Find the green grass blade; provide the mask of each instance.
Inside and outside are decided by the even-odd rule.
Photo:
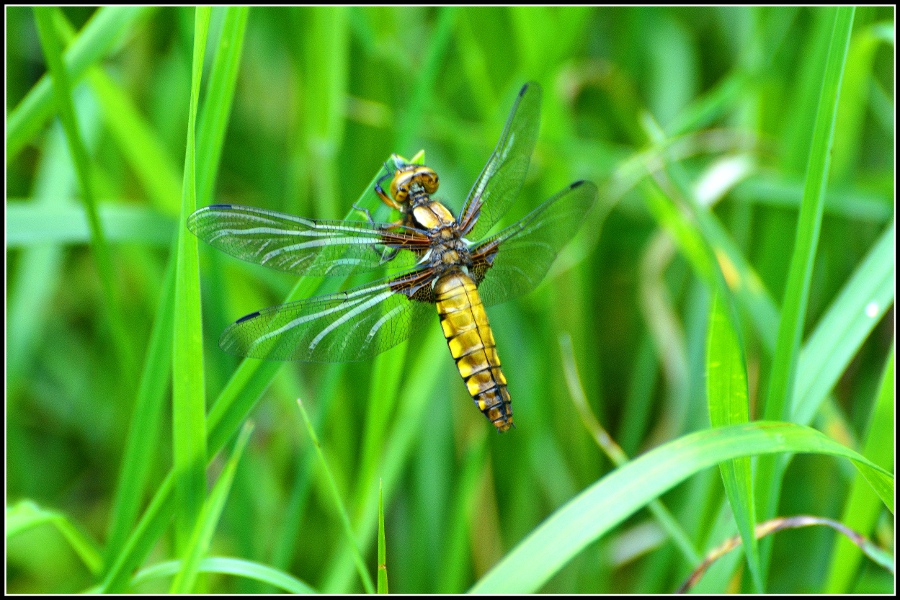
[[[711,426],[716,427],[749,423],[749,404],[747,376],[743,348],[728,311],[728,302],[715,291],[710,312],[707,342],[706,372],[707,394]],[[749,457],[742,457],[719,465],[725,486],[725,490],[743,541],[743,546],[757,591],[762,590],[757,541],[755,534],[756,522],[751,463]]]
[[[30,501],[22,501],[12,506],[6,506],[6,537],[7,543],[18,534],[46,523],[52,524],[67,541],[92,574],[98,574],[102,566],[102,558],[97,544],[85,534],[65,515],[57,511],[44,509]]]
[[[114,81],[99,67],[92,67],[87,71],[90,84],[103,108],[103,115],[109,131],[147,192],[152,203],[165,214],[177,215],[179,208],[179,185],[177,169],[164,148],[160,139],[129,97],[120,84]],[[76,31],[60,12],[60,18],[57,23],[60,35],[68,42],[75,40]]]
[[[197,194],[198,204],[205,205],[211,201],[229,117],[236,87],[237,76],[240,63],[249,11],[249,7],[228,7],[220,10],[225,11],[222,27],[206,93],[206,98],[199,116],[197,169],[198,173]]]
[[[869,421],[862,454],[880,466],[891,471],[894,467],[895,427],[895,345],[893,344],[883,372],[882,380]],[[852,484],[841,519],[842,524],[864,535],[873,530],[882,511],[881,503],[864,480],[857,476]],[[824,589],[824,593],[841,594],[852,593],[862,556],[855,544],[843,536],[836,538],[828,572],[828,579]]]
[[[252,424],[246,423],[238,438],[233,451],[205,504],[186,548],[180,568],[170,587],[170,593],[185,594],[192,591],[200,570],[200,563],[209,548],[227,498],[232,486],[236,469],[253,429]]]
[[[824,210],[826,214],[862,221],[869,221],[877,223],[887,223],[894,217],[893,206],[884,194],[851,188],[827,190],[824,201]],[[801,178],[762,175],[748,178],[735,189],[735,196],[742,202],[752,203],[762,206],[767,206],[797,210],[802,202],[803,192],[803,182]]]
[[[140,380],[136,401],[133,408],[112,506],[108,538],[105,550],[107,572],[111,569],[116,556],[123,552],[126,540],[140,512],[149,481],[151,470],[160,449],[158,436],[164,412],[171,372],[172,336],[174,319],[175,255],[173,248],[168,266]]]
[[[838,101],[841,82],[854,13],[854,7],[835,8],[835,23],[812,140],[802,202],[798,219],[797,237],[794,246],[782,310],[778,337],[765,410],[766,419],[780,419],[789,416],[793,402],[793,393],[813,266],[821,225]]]
[[[377,591],[380,595],[389,593],[388,589],[388,579],[384,517],[383,494],[383,487],[380,481],[379,490],[378,523],[378,553],[377,582]]]
[[[91,232],[88,218],[83,207],[59,198],[53,203],[39,203],[13,199],[7,201],[7,248],[18,248],[53,245],[81,245],[91,242]],[[160,246],[169,246],[175,232],[176,222],[147,207],[123,205],[112,203],[100,203],[97,210],[100,225],[108,242],[122,242]]]
[[[91,230],[91,245],[102,287],[106,313],[113,341],[126,390],[130,388],[127,382],[136,380],[137,370],[126,327],[121,312],[120,296],[116,293],[115,276],[107,241],[97,214],[97,198],[93,170],[75,115],[70,79],[64,65],[58,39],[53,26],[54,12],[60,9],[36,7],[35,14],[40,40],[52,79],[53,94],[78,177],[82,200]]]
[[[306,583],[285,572],[257,562],[242,559],[227,557],[206,557],[201,560],[197,567],[197,573],[205,573],[229,575],[263,582],[292,594],[314,594],[319,593]],[[181,569],[181,561],[166,561],[141,570],[133,577],[132,588],[157,579],[174,575]]]
[[[186,229],[185,220],[196,208],[196,188],[195,135],[202,71],[210,18],[210,8],[197,8],[195,13],[192,79],[182,197],[182,206],[178,239],[175,299],[175,317],[172,360],[173,386],[173,457],[178,510],[176,514],[176,546],[183,551],[194,529],[204,503],[206,482],[205,471],[207,460],[205,395],[199,273],[198,240]]]
[[[776,346],[763,415],[767,420],[788,419],[796,404],[795,391],[799,358],[815,255],[818,244],[824,205],[824,193],[827,183],[839,95],[855,9],[851,7],[833,8],[834,22],[813,132],[795,240],[782,307]],[[780,493],[784,461],[773,458],[762,458],[757,465],[758,517],[766,521],[775,515]],[[768,550],[772,544],[768,539],[760,546],[763,550],[763,580],[768,570]]]
[[[801,351],[797,378],[796,401],[792,421],[809,425],[828,393],[832,390],[878,322],[894,303],[896,270],[895,251],[895,222],[892,221],[847,282],[818,323]]]
[[[760,421],[744,425],[736,425],[693,433],[656,448],[599,480],[550,516],[511,551],[471,589],[472,593],[534,593],[586,546],[595,541],[651,500],[698,471],[725,461],[745,456],[802,452],[832,455],[850,459],[887,506],[893,511],[893,475],[813,429],[789,423]]]
[[[371,594],[375,593],[376,589],[367,570],[365,561],[361,553],[344,503],[327,461],[323,453],[315,431],[303,405],[302,401],[298,399],[297,403],[305,425],[317,453],[331,494],[335,509],[340,518],[347,539],[349,543],[353,557],[358,573],[367,593]]]
[[[69,80],[76,84],[88,67],[101,59],[115,47],[117,43],[153,11],[155,7],[135,7],[109,6],[100,8],[67,50],[64,57],[65,67]],[[52,115],[54,107],[52,84],[49,76],[44,76],[29,92],[16,108],[10,112],[7,122],[7,164],[32,140],[40,129]]]
[[[59,245],[38,243],[33,247],[24,248],[19,257],[18,267],[10,267],[7,273],[7,331],[6,342],[7,392],[10,398],[15,398],[15,390],[23,380],[48,323],[45,312],[34,308],[48,306],[63,273],[64,250]],[[75,187],[74,173],[61,127],[55,125],[43,145],[42,159],[38,167],[32,191],[33,199],[28,205],[34,210],[54,212],[64,198],[72,195]],[[7,261],[10,256],[9,249],[16,246],[10,240],[20,235],[20,229],[27,220],[18,219],[23,216],[19,209],[25,209],[24,202],[13,202],[7,197],[6,208]],[[31,236],[23,236],[35,240],[41,240],[41,222],[35,219]],[[87,224],[84,220],[84,241],[89,239]],[[88,110],[79,110],[82,117],[88,116]],[[88,128],[85,137],[94,137]],[[82,122],[87,129],[90,124]]]

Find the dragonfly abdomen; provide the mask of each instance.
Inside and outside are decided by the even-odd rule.
[[[444,334],[459,371],[476,405],[501,433],[514,425],[506,379],[502,371],[492,331],[475,283],[472,278],[461,270],[454,269],[440,276],[434,287],[437,308]]]

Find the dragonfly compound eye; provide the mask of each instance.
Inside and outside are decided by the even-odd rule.
[[[428,168],[423,168],[421,172],[418,175],[418,179],[422,185],[427,194],[435,193],[439,186],[439,179],[437,173]]]
[[[391,194],[395,201],[401,204],[406,203],[409,190],[409,186],[412,176],[413,175],[406,170],[402,169],[397,171],[391,183]]]

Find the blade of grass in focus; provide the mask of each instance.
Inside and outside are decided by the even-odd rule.
[[[170,592],[176,594],[190,593],[193,589],[200,571],[200,563],[209,549],[224,506],[232,486],[236,469],[253,429],[253,425],[248,422],[244,426],[236,442],[232,453],[204,504],[203,508],[188,542],[182,554],[181,566],[171,584]]]
[[[749,401],[747,377],[743,347],[728,310],[727,299],[723,299],[718,292],[713,292],[713,300],[710,312],[706,362],[707,397],[711,426],[716,427],[749,423]],[[750,457],[741,457],[719,465],[729,503],[739,530],[757,592],[763,590],[760,576],[757,540],[755,533],[756,527],[755,502]]]
[[[196,210],[196,124],[203,67],[210,17],[210,8],[196,8],[195,15],[191,94],[188,124],[176,269],[175,310],[172,362],[173,384],[173,422],[172,426],[175,485],[178,509],[175,515],[176,529],[176,546],[180,553],[184,552],[201,513],[205,498],[207,452],[204,371],[199,275],[198,240],[188,232],[185,222],[188,216]]]
[[[763,416],[771,420],[789,418],[797,401],[794,391],[815,256],[818,245],[823,213],[824,193],[827,186],[833,139],[841,84],[855,11],[854,7],[833,8],[833,27],[815,120],[806,174],[803,199],[798,217],[797,230],[779,322],[778,336]],[[758,514],[761,520],[768,520],[776,515],[786,462],[776,457],[766,457],[758,461],[756,469]],[[772,540],[765,540],[760,546],[763,559],[763,582],[767,579],[769,555]]]
[[[721,462],[744,456],[804,452],[827,454],[851,459],[889,509],[893,510],[893,476],[858,454],[835,442],[813,429],[788,423],[759,421],[753,423],[712,429],[693,433],[652,450],[596,482],[549,517],[511,551],[469,591],[476,593],[522,593],[535,592],[578,552],[652,499],[690,475]]]

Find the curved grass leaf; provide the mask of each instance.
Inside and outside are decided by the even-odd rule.
[[[813,429],[789,423],[760,421],[697,432],[658,447],[606,476],[588,488],[550,516],[510,552],[469,591],[475,593],[534,593],[586,546],[598,539],[650,501],[697,472],[722,462],[744,456],[801,452],[827,454],[851,459],[885,504],[893,511],[893,476],[861,456]]]
[[[6,538],[7,542],[16,535],[35,527],[48,523],[56,527],[87,567],[91,573],[98,574],[102,566],[102,559],[98,546],[62,513],[42,508],[32,501],[22,501],[6,509]]]
[[[210,573],[230,575],[263,582],[292,594],[317,594],[316,590],[304,582],[283,571],[252,561],[228,557],[208,557],[201,560],[197,567],[197,573]],[[167,561],[139,571],[131,581],[133,587],[164,577],[175,575],[181,568],[181,561]],[[88,590],[92,593],[99,590]]]

